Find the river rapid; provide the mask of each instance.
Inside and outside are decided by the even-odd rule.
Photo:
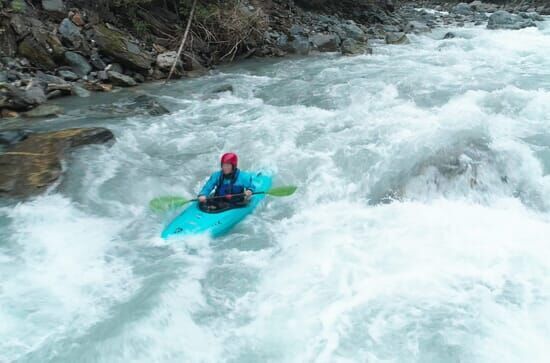
[[[515,31],[487,30],[481,27],[436,30],[426,36],[411,36],[411,45],[375,47],[373,55],[346,57],[332,55],[242,63],[201,78],[82,99],[64,100],[67,115],[43,122],[41,128],[94,125],[110,127],[118,139],[112,147],[91,146],[72,153],[63,181],[48,193],[24,202],[0,204],[0,362],[511,362],[548,362],[550,349],[550,23],[544,22],[537,27]],[[163,227],[177,212],[157,216],[147,208],[149,200],[165,193],[193,197],[225,151],[238,151],[243,170],[271,169],[275,174],[275,185],[297,184],[298,192],[289,198],[271,198],[229,234],[219,239],[200,237],[164,242],[159,236]],[[131,92],[151,94],[173,111],[167,116],[104,117],[97,112],[108,103],[127,103]],[[212,90],[230,83],[235,91],[213,94]],[[441,40],[448,30],[455,32],[456,38]]]

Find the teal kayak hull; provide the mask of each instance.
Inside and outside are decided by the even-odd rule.
[[[248,215],[252,213],[265,197],[265,194],[253,195],[247,206],[233,209],[218,213],[207,213],[200,210],[197,202],[193,202],[163,230],[161,237],[165,239],[190,235],[209,234],[213,237],[216,237],[225,234]],[[270,173],[264,172],[258,172],[254,177],[255,192],[266,192],[271,188],[272,182],[272,177]]]

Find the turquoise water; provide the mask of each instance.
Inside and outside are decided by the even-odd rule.
[[[40,124],[43,129],[71,126],[108,126],[118,138],[113,147],[91,146],[72,153],[64,179],[54,190],[25,202],[0,206],[0,362],[546,362],[550,354],[550,241],[550,27],[545,22],[537,28],[514,31],[488,31],[482,28],[451,29],[458,37],[441,41],[446,29],[412,39],[410,46],[376,46],[373,56],[345,57],[330,55],[274,61],[257,61],[221,69],[206,77],[79,99],[61,101],[68,115]],[[159,238],[161,230],[173,215],[156,215],[147,210],[148,201],[157,195],[172,194],[192,197],[218,163],[220,153],[230,150],[240,153],[243,169],[269,168],[276,171],[275,185],[295,184],[300,188],[294,197],[269,200],[228,236],[213,240],[203,236],[170,243]],[[123,104],[138,93],[157,96],[173,113],[163,117],[111,115],[103,106],[112,102]],[[211,94],[212,89],[231,83],[235,93]]]

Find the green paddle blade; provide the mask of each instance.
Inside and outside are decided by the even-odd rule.
[[[159,197],[152,200],[149,204],[151,209],[156,212],[160,212],[178,208],[184,205],[189,202],[187,199],[181,197],[167,196],[162,196],[164,197]]]
[[[297,189],[297,187],[295,186],[282,186],[284,187],[279,187],[273,188],[266,192],[267,195],[278,197],[283,197],[292,195]]]

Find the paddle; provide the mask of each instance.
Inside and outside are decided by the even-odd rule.
[[[198,199],[192,199],[188,200],[184,198],[175,196],[164,196],[153,199],[149,204],[151,209],[156,212],[161,212],[181,207],[186,204],[192,202],[198,201]],[[296,191],[297,187],[295,186],[285,186],[281,187],[271,188],[270,190],[261,192],[255,192],[251,195],[258,195],[263,194],[276,197],[284,197],[292,195]],[[208,198],[209,199],[222,199],[228,196],[217,196]],[[245,196],[244,192],[243,194],[238,194],[232,195],[233,197],[238,196]]]

